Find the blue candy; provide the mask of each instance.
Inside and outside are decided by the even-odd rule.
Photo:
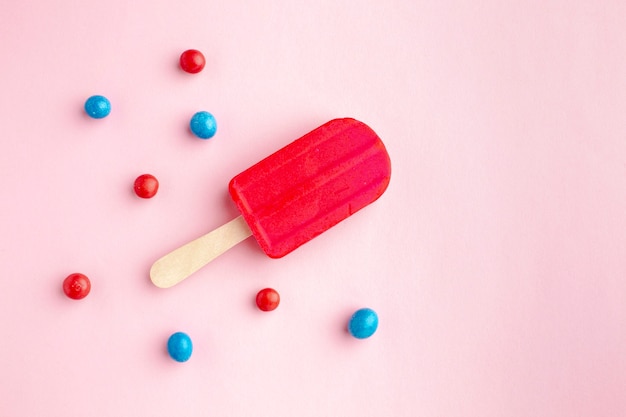
[[[85,112],[91,117],[96,119],[100,119],[108,116],[111,110],[111,105],[109,101],[106,97],[99,95],[95,95],[88,98],[84,106]]]
[[[193,347],[191,339],[188,335],[182,332],[177,332],[172,334],[168,340],[167,346],[168,352],[171,358],[179,362],[183,362],[187,361],[190,357],[192,353]]]
[[[216,121],[214,117],[211,113],[205,111],[201,111],[194,114],[190,122],[190,128],[193,133],[198,137],[202,139],[209,139],[215,135],[217,129],[217,125]]]
[[[356,311],[351,318],[349,322],[348,329],[351,335],[359,339],[364,339],[370,337],[376,332],[378,325],[378,316],[374,310],[367,308],[363,308]]]

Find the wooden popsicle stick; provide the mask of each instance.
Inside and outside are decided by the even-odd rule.
[[[232,247],[249,237],[252,232],[241,215],[214,230],[178,248],[156,261],[151,268],[150,273],[151,280],[157,287],[168,288],[180,282]]]

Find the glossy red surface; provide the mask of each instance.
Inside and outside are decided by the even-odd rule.
[[[194,74],[200,72],[204,68],[206,61],[204,55],[198,50],[191,49],[183,52],[180,57],[180,65],[183,70],[189,73]]]
[[[159,183],[157,179],[153,175],[149,174],[143,174],[136,178],[134,185],[134,190],[138,197],[145,198],[145,199],[154,197],[157,192],[159,187]]]
[[[89,293],[91,288],[91,284],[89,278],[83,274],[79,273],[73,273],[66,277],[63,283],[63,290],[66,295],[70,298],[77,300],[85,298]]]
[[[263,311],[271,311],[275,310],[278,306],[280,302],[280,296],[278,292],[272,288],[266,288],[261,290],[257,294],[256,299],[256,303],[258,308]]]

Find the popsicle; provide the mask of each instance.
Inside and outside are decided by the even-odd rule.
[[[391,173],[390,159],[384,145],[376,133],[364,123],[351,118],[333,119],[313,130],[234,177],[229,184],[228,191],[242,215],[211,232],[171,252],[155,262],[150,271],[151,280],[157,287],[166,288],[175,285],[236,244],[253,235],[261,248],[270,258],[281,258],[379,198],[387,188]]]

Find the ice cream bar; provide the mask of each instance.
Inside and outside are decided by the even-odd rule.
[[[252,234],[266,254],[279,259],[379,198],[388,186],[391,172],[390,159],[382,142],[375,132],[363,123],[351,118],[331,120],[269,156],[236,176],[230,181],[229,192],[242,215],[234,220],[172,252],[156,262],[150,272],[151,279],[158,287],[168,287],[176,284],[225,251]]]
[[[374,131],[363,123],[353,119],[335,119],[323,125],[266,158],[233,178],[229,186],[230,194],[259,244],[268,256],[274,258],[282,257],[377,199],[386,189],[390,176],[390,161],[384,145]]]

